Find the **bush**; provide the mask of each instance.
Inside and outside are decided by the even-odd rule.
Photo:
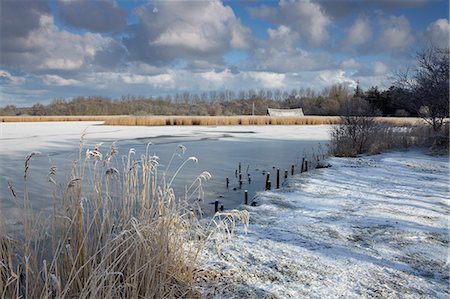
[[[378,124],[375,121],[373,117],[361,116],[347,116],[342,118],[342,124],[333,127],[331,131],[331,137],[333,144],[333,155],[338,156],[354,157],[358,155],[369,151],[373,142],[373,136],[376,135],[380,128]]]
[[[353,157],[366,152],[369,150],[373,141],[373,137],[380,129],[380,125],[376,122],[373,111],[368,102],[358,97],[355,97],[343,105],[342,109],[341,124],[333,127],[331,131],[331,137],[333,144],[333,148],[332,153],[336,156],[342,156]]]

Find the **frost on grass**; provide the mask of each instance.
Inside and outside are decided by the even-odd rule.
[[[331,158],[332,168],[320,170],[291,178],[280,192],[265,192],[260,194],[255,207],[247,207],[250,213],[250,224],[247,234],[238,230],[234,241],[221,246],[220,258],[214,258],[212,253],[203,257],[212,269],[219,269],[225,273],[218,288],[224,298],[232,297],[251,298],[297,298],[301,297],[332,298],[402,297],[407,298],[447,298],[449,294],[448,286],[449,276],[448,248],[449,242],[448,225],[449,201],[448,176],[448,160],[444,158],[432,158],[416,152],[402,152],[355,159],[341,158]]]
[[[67,181],[58,182],[56,166],[51,165],[47,176],[53,197],[53,213],[47,218],[42,217],[33,210],[28,190],[28,169],[35,152],[27,156],[24,165],[24,183],[23,198],[19,198],[13,183],[7,183],[11,196],[21,213],[19,231],[12,231],[5,221],[9,217],[0,207],[0,298],[206,298],[213,288],[215,273],[203,270],[197,258],[216,231],[228,240],[232,234],[236,220],[248,224],[248,211],[231,211],[217,213],[209,225],[203,226],[196,215],[202,212],[195,208],[203,198],[202,182],[211,179],[211,173],[203,171],[183,194],[176,196],[171,185],[179,172],[189,162],[199,162],[195,157],[184,158],[185,147],[180,145],[172,157],[181,159],[170,162],[160,175],[158,157],[149,154],[147,149],[139,158],[135,150],[131,149],[122,158],[122,168],[116,161],[117,149],[113,143],[108,152],[101,153],[101,144],[84,151],[84,133],[80,139],[79,160],[75,161]]]

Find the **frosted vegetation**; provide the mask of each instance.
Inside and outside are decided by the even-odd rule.
[[[2,297],[57,298],[98,298],[102,297],[151,298],[196,298],[201,297],[238,298],[318,298],[366,298],[370,297],[445,298],[449,296],[448,226],[449,200],[448,173],[448,157],[431,157],[417,150],[384,153],[380,155],[354,158],[328,158],[332,168],[319,169],[288,178],[280,190],[260,192],[248,205],[218,213],[209,218],[199,218],[200,204],[197,199],[202,197],[211,175],[206,171],[198,172],[182,192],[175,193],[172,187],[176,176],[197,162],[197,158],[185,154],[186,147],[173,145],[175,151],[163,162],[153,153],[150,145],[141,153],[131,149],[119,154],[115,143],[103,145],[92,143],[95,138],[110,142],[117,138],[137,141],[143,137],[160,137],[164,134],[181,138],[211,138],[239,141],[263,138],[285,142],[298,139],[317,141],[328,138],[329,126],[292,127],[225,127],[230,133],[224,134],[223,128],[159,127],[155,128],[102,126],[91,122],[87,135],[79,136],[86,123],[63,123],[19,124],[3,124],[1,157],[20,162],[20,184],[2,180],[2,194],[8,194],[8,199],[2,198],[0,214],[0,288]],[[29,190],[36,176],[46,181],[48,194],[52,199],[49,217],[34,213],[32,196]],[[52,152],[66,152],[75,145],[78,150],[68,163],[75,163],[63,177],[52,163]],[[33,171],[33,162],[46,154],[50,167]],[[2,169],[2,177],[7,178],[15,169],[3,161],[8,168]],[[37,149],[42,152],[29,154],[23,163],[25,154]],[[13,204],[15,209],[2,209]],[[9,221],[14,218],[12,231]]]

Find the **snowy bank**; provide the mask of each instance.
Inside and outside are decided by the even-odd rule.
[[[448,173],[449,167],[447,158],[430,157],[415,151],[390,153],[354,159],[344,158],[333,158],[329,160],[333,167],[314,171],[291,178],[280,192],[263,192],[255,199],[256,207],[244,207],[250,211],[250,226],[247,235],[238,227],[233,241],[221,245],[220,260],[212,249],[203,257],[211,270],[220,270],[224,275],[218,288],[219,298],[339,298],[397,297],[404,298],[449,298],[449,264],[448,257],[449,235],[448,224],[449,202]]]

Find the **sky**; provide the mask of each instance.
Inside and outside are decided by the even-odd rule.
[[[227,1],[211,0],[207,1],[75,0],[0,0],[0,61],[1,105],[27,106],[37,103],[49,103],[54,99],[93,95],[117,98],[128,95],[155,96],[184,92],[199,93],[212,90],[247,90],[251,89],[286,90],[309,88],[318,91],[334,84],[344,84],[354,89],[358,81],[363,90],[375,85],[384,90],[392,84],[392,74],[414,64],[414,53],[430,45],[444,47],[449,45],[449,5],[447,0],[285,0],[273,1],[239,0]]]

